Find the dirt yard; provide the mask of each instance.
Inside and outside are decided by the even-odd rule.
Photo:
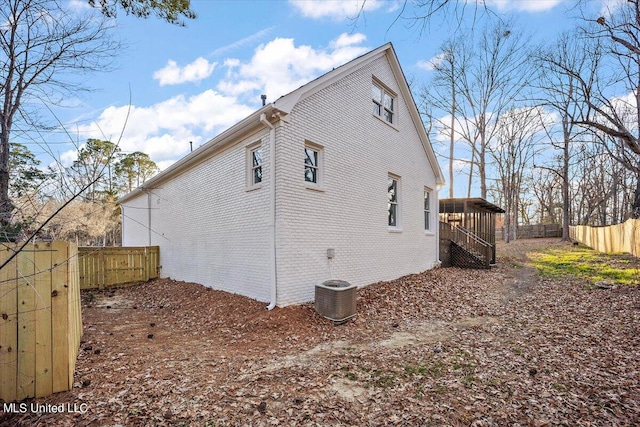
[[[372,426],[388,425],[457,426],[640,426],[640,287],[615,286],[611,289],[596,289],[579,278],[543,279],[526,264],[526,253],[538,245],[558,245],[557,240],[530,240],[499,246],[497,267],[489,271],[441,269],[359,289],[357,318],[339,327],[315,314],[312,304],[265,311],[265,304],[187,283],[164,280],[108,291],[83,293],[84,332],[73,390],[36,401],[40,403],[87,405],[85,414],[0,414],[0,425],[115,426],[319,425]]]

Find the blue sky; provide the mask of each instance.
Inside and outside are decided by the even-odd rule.
[[[356,22],[352,19],[362,5],[362,0],[326,1],[303,0],[241,1],[192,0],[192,8],[199,16],[184,27],[174,26],[154,18],[143,20],[121,15],[116,19],[117,35],[127,46],[114,54],[118,68],[112,72],[91,76],[91,84],[96,91],[77,99],[68,100],[66,108],[56,110],[77,145],[90,137],[118,141],[122,132],[121,147],[124,152],[146,151],[163,169],[189,152],[189,140],[197,147],[261,106],[260,94],[265,93],[270,101],[363,53],[387,42],[393,43],[406,76],[418,86],[429,81],[431,72],[425,64],[436,55],[442,42],[456,31],[473,31],[454,20],[438,20],[422,31],[403,20],[393,23],[403,2],[366,0],[364,14]],[[575,0],[488,0],[489,8],[498,15],[511,18],[537,41],[551,40],[558,32],[575,24]],[[74,159],[76,148],[63,133],[58,132],[49,137],[54,151],[66,165]],[[86,0],[71,0],[70,7],[86,8]],[[602,8],[603,2],[592,0],[593,7]],[[43,150],[31,144],[29,148],[38,153]],[[474,4],[468,0],[467,11]]]

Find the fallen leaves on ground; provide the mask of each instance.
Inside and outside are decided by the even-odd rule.
[[[0,425],[62,425],[77,426],[130,425],[170,426],[179,425],[351,425],[552,426],[630,426],[640,424],[640,290],[636,287],[621,286],[598,290],[577,277],[541,278],[524,263],[526,253],[536,246],[553,244],[551,240],[532,240],[499,247],[498,266],[490,270],[438,269],[388,282],[374,284],[358,291],[358,316],[340,327],[319,316],[309,304],[265,311],[265,304],[191,283],[162,279],[128,288],[83,292],[84,333],[72,391],[34,400],[38,403],[87,403],[87,414],[0,414]]]

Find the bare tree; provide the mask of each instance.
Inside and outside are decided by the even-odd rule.
[[[400,6],[394,20],[390,23],[390,27],[401,21],[408,27],[414,28],[421,34],[430,29],[433,22],[439,25],[442,23],[456,23],[459,27],[466,17],[472,25],[478,20],[486,16],[496,17],[492,10],[487,7],[486,0],[467,1],[449,0],[403,0],[400,4]],[[363,16],[366,4],[368,0],[361,0],[359,12],[353,19],[353,25],[356,26]]]
[[[536,85],[541,91],[542,98],[540,104],[552,113],[558,119],[546,126],[546,132],[553,149],[561,151],[559,168],[552,167],[548,169],[557,174],[561,181],[562,203],[562,241],[569,241],[570,211],[571,204],[570,197],[570,164],[573,152],[572,148],[573,143],[580,140],[585,131],[583,127],[577,125],[588,112],[588,106],[581,97],[575,95],[582,89],[581,81],[593,82],[596,76],[598,60],[592,56],[583,54],[591,48],[589,41],[579,37],[574,33],[563,33],[556,42],[535,55],[539,71]],[[567,74],[567,69],[575,71]],[[576,75],[584,76],[579,80]],[[543,169],[547,166],[537,165]]]
[[[574,123],[614,138],[616,143],[603,145],[611,156],[636,176],[640,177],[640,140],[639,136],[640,112],[640,5],[638,0],[628,0],[619,3],[605,15],[596,17],[585,17],[584,37],[594,40],[592,48],[583,54],[589,55],[596,69],[604,71],[598,75],[585,74],[569,66],[557,64],[566,74],[575,78],[579,85],[574,95],[580,102],[584,102],[588,105],[587,115]],[[637,180],[634,191],[634,199],[632,205],[633,217],[640,217],[640,180]]]
[[[534,166],[530,171],[526,180],[528,187],[536,201],[537,211],[536,215],[538,223],[543,223],[558,224],[563,211],[562,192],[562,181],[557,171],[561,167],[538,167]]]
[[[479,178],[481,197],[487,198],[487,148],[498,129],[497,125],[501,115],[519,101],[519,97],[527,85],[530,74],[527,70],[529,56],[522,35],[513,33],[507,23],[499,22],[483,30],[478,40],[469,37],[452,39],[444,44],[434,63],[435,74],[429,88],[423,95],[424,103],[431,102],[435,108],[430,119],[436,122],[438,129],[449,138],[449,175],[452,182],[455,141],[464,141],[469,145],[468,158],[463,161],[469,164],[468,196],[475,176]]]
[[[117,45],[110,36],[111,25],[106,21],[95,16],[79,15],[66,9],[57,0],[4,0],[0,5],[0,47],[2,51],[0,55],[0,87],[2,95],[2,105],[0,109],[0,224],[8,224],[13,207],[9,197],[9,161],[10,141],[15,123],[19,120],[32,127],[37,125],[35,121],[38,105],[54,104],[84,88],[75,75],[104,69],[112,57]]]
[[[529,74],[527,70],[529,59],[522,34],[513,33],[507,23],[499,22],[483,30],[477,43],[462,42],[452,48],[455,55],[471,56],[465,68],[457,73],[459,97],[457,108],[465,118],[460,131],[464,139],[469,143],[472,154],[471,168],[477,166],[481,197],[487,198],[487,149],[498,129],[497,125],[502,114],[512,107],[528,83]]]
[[[625,194],[632,194],[628,190],[631,182],[625,174],[626,170],[623,166],[609,155],[605,145],[605,141],[594,141],[587,144],[583,144],[582,149],[578,152],[573,181],[574,187],[572,191],[574,195],[573,208],[575,212],[573,221],[579,224],[592,225],[606,225],[616,221],[616,217],[624,214],[628,214],[628,210],[619,211],[625,199]],[[594,132],[593,138],[612,138]]]
[[[466,135],[464,131],[455,129],[466,126],[468,130],[468,123],[462,117],[463,123],[457,124],[460,119],[461,113],[456,102],[457,94],[462,92],[463,88],[459,84],[458,75],[464,73],[471,56],[472,48],[460,48],[465,41],[460,39],[448,41],[440,47],[440,53],[432,60],[430,65],[435,74],[427,87],[423,88],[421,96],[427,121],[439,133],[447,136],[449,143],[447,160],[449,171],[449,198],[454,198],[454,166],[457,159],[455,155],[455,142]],[[444,111],[448,116],[441,116]]]
[[[522,208],[521,203],[521,196],[524,190],[525,173],[532,164],[537,148],[542,128],[539,108],[530,107],[506,111],[500,118],[497,127],[495,143],[487,147],[495,165],[499,186],[499,190],[502,194],[502,203],[505,210],[504,241],[516,240],[516,229]]]

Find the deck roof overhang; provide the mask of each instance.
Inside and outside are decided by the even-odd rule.
[[[439,199],[439,213],[465,213],[469,207],[482,211],[497,213],[505,213],[504,209],[489,202],[482,198],[454,198],[450,199]]]

